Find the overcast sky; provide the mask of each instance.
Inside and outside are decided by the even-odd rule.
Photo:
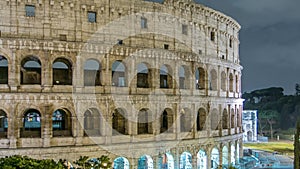
[[[243,92],[275,86],[276,87],[283,87],[286,94],[295,94],[295,84],[300,82],[300,0],[195,0],[198,2],[206,5],[222,12],[230,16],[236,20],[241,24],[242,28],[240,32],[240,55],[241,63],[244,68],[242,78],[242,86]]]

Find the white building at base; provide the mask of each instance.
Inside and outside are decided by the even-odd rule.
[[[243,136],[243,141],[246,142],[253,142],[257,141],[257,110],[243,110],[242,115],[242,124],[244,133]]]

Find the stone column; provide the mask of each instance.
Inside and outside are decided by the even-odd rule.
[[[50,105],[45,105],[44,107],[43,105],[44,116],[42,116],[42,127],[41,125],[42,130],[43,146],[44,147],[50,147],[51,145],[50,141],[52,136],[52,132],[51,134],[52,129],[51,124],[52,114],[50,109]]]

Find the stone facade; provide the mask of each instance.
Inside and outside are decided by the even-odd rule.
[[[246,142],[254,142],[258,140],[257,135],[257,127],[258,129],[257,122],[257,110],[243,110],[242,115],[242,124],[244,133],[243,136],[243,141]]]
[[[36,158],[77,159],[82,155],[97,157],[105,154],[114,159],[118,157],[127,157],[131,168],[137,168],[139,158],[145,154],[152,158],[155,168],[161,168],[161,155],[166,154],[173,156],[175,169],[180,167],[181,156],[184,152],[192,157],[191,164],[201,166],[199,151],[205,154],[205,168],[215,168],[237,162],[242,146],[242,132],[241,117],[243,100],[241,98],[241,67],[239,59],[239,42],[238,33],[241,26],[231,18],[219,12],[188,0],[165,0],[162,4],[140,0],[90,0],[86,1],[74,0],[0,0],[0,71],[0,156],[18,154],[31,156]]]

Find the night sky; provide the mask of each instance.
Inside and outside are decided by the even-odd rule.
[[[295,94],[295,84],[300,82],[300,0],[196,0],[197,2],[213,8],[222,12],[230,16],[239,22],[242,27],[240,34],[240,59],[243,67],[242,84],[242,88],[243,92],[249,92],[253,90],[271,87],[283,87],[285,94]]]
[[[300,82],[300,0],[196,0],[194,1],[222,12],[238,21],[242,27],[240,34],[240,59],[243,67],[242,84],[242,88],[243,92],[250,92],[254,90],[271,87],[280,87],[284,88],[284,93],[288,95],[295,93],[295,84]],[[161,0],[149,0],[152,1],[163,1]]]

